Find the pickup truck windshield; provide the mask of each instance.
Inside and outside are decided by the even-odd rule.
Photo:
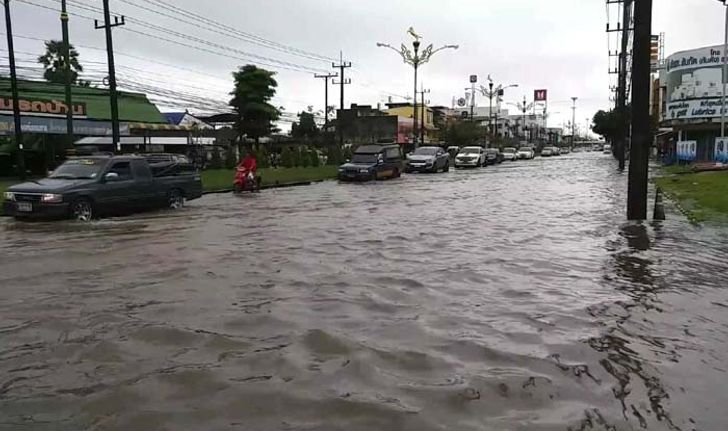
[[[99,176],[107,160],[95,159],[75,159],[73,160],[69,160],[57,168],[50,176],[50,178],[61,179],[93,179]]]
[[[352,158],[352,163],[357,163],[370,164],[377,163],[378,158],[378,154],[354,154]]]

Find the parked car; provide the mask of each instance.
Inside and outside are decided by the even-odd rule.
[[[485,153],[486,165],[490,165],[499,164],[503,162],[504,158],[502,153],[496,148],[489,148],[485,149]]]
[[[544,147],[541,152],[541,157],[550,157],[554,155],[554,148],[552,147]]]
[[[560,154],[569,154],[571,153],[571,149],[568,147],[561,147],[560,150]]]
[[[382,179],[395,178],[400,177],[403,167],[403,161],[401,149],[398,144],[374,144],[372,145],[364,145],[357,148],[352,157],[351,161],[340,166],[338,172],[338,178],[343,181],[366,181]]]
[[[405,172],[433,172],[435,173],[441,170],[446,173],[450,168],[450,156],[443,148],[429,146],[417,148],[412,154],[407,156],[405,167]]]
[[[555,146],[551,148],[553,148],[553,155],[556,156],[560,156],[562,153],[561,147]]]
[[[611,145],[607,144],[608,145],[604,145],[602,151],[605,154],[611,154],[612,152]]]
[[[73,218],[80,221],[89,221],[97,216],[129,213],[164,207],[175,209],[182,207],[186,201],[202,197],[202,182],[198,172],[182,167],[173,159],[155,160],[154,171],[146,158],[138,156],[97,155],[86,157],[69,159],[44,179],[12,186],[5,193],[3,207],[5,213],[20,219],[33,218]]]
[[[535,156],[535,152],[533,148],[529,146],[519,147],[517,154],[517,158],[520,159],[533,159]]]
[[[515,161],[517,160],[517,152],[516,148],[510,147],[505,147],[507,148],[503,148],[502,153],[504,160]]]
[[[592,145],[592,151],[603,151],[603,146],[600,144],[596,144]]]
[[[462,148],[456,157],[455,162],[455,168],[476,167],[480,167],[485,165],[485,152],[483,148],[478,146],[471,146]]]

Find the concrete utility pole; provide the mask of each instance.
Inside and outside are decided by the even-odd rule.
[[[722,54],[723,60],[723,67],[722,92],[721,115],[721,138],[725,138],[726,112],[725,113],[726,97],[726,83],[728,76],[728,5],[725,0],[720,0],[726,7],[724,43]]]
[[[65,103],[67,107],[66,118],[67,135],[68,143],[67,141],[68,148],[72,148],[74,144],[73,115],[73,111],[71,87],[71,74],[72,74],[70,58],[70,46],[68,26],[68,22],[69,18],[67,12],[66,0],[62,0],[61,4],[62,8],[60,19],[61,19],[63,44],[63,68],[65,72]]]
[[[630,124],[627,112],[627,87],[629,36],[631,29],[633,0],[623,0],[622,6],[623,8],[623,23],[621,37],[621,48],[619,56],[619,71],[617,93],[617,106],[618,128],[615,145],[616,154],[619,164],[619,169],[624,171],[626,163],[625,161],[626,145],[629,136]]]
[[[15,60],[10,9],[10,0],[4,0],[6,25],[6,30],[10,73],[11,77],[11,93],[13,100],[14,134],[18,150],[17,155],[18,175],[21,180],[25,180],[26,174],[23,142],[18,90]]]
[[[628,181],[628,202],[627,215],[629,220],[645,220],[647,216],[647,200],[649,151],[652,139],[650,112],[651,42],[652,0],[636,0],[634,11],[634,27],[632,89],[632,142],[630,152],[630,159]]]
[[[336,63],[332,63],[332,67],[340,69],[340,74],[339,72],[340,79],[338,83],[335,81],[332,83],[340,85],[340,110],[345,109],[344,102],[345,104],[345,85],[351,84],[351,79],[345,78],[345,69],[353,67],[352,66],[351,62],[343,62],[343,52],[340,51],[340,61],[338,65]],[[339,134],[340,146],[343,147],[344,141],[343,128],[340,120],[337,127]]]
[[[109,77],[109,86],[111,110],[112,134],[112,142],[117,152],[121,151],[117,90],[117,85],[115,73],[115,68],[113,48],[112,29],[113,27],[125,25],[125,18],[123,15],[120,21],[118,16],[114,16],[114,23],[111,22],[109,4],[109,0],[103,0],[104,14],[104,25],[100,25],[95,19],[95,29],[105,29]]]
[[[334,73],[332,74],[315,74],[314,77],[324,79],[325,87],[325,103],[324,116],[325,114],[324,130],[326,130],[328,126],[328,114],[329,108],[328,101],[328,97],[329,79],[332,78],[338,77],[338,73]]]
[[[427,107],[427,102],[425,99],[425,94],[428,94],[432,91],[429,89],[424,89],[424,85],[422,83],[420,94],[422,99],[420,100],[422,101],[420,129],[420,141],[423,145],[425,142],[426,118]]]
[[[578,97],[572,97],[573,106],[572,107],[572,140],[571,145],[573,149],[576,135],[576,120],[575,122],[576,114],[576,102],[578,99]]]

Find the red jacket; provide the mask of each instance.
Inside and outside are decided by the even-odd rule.
[[[255,158],[255,157],[248,155],[250,156],[247,156],[242,160],[238,166],[238,168],[242,168],[249,172],[254,172],[254,174],[257,170],[257,162]]]

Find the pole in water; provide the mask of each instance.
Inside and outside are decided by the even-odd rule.
[[[637,0],[634,6],[634,27],[632,87],[632,144],[630,148],[630,155],[628,181],[628,192],[627,215],[629,220],[645,220],[647,216],[647,205],[649,150],[652,140],[650,109],[651,51],[651,40],[652,0]]]
[[[26,175],[23,140],[22,132],[21,119],[18,90],[12,31],[12,24],[10,10],[10,0],[4,0],[6,25],[6,30],[8,49],[9,64],[11,79],[11,92],[13,100],[14,132],[17,148],[17,159],[18,173],[21,180],[25,180]]]

